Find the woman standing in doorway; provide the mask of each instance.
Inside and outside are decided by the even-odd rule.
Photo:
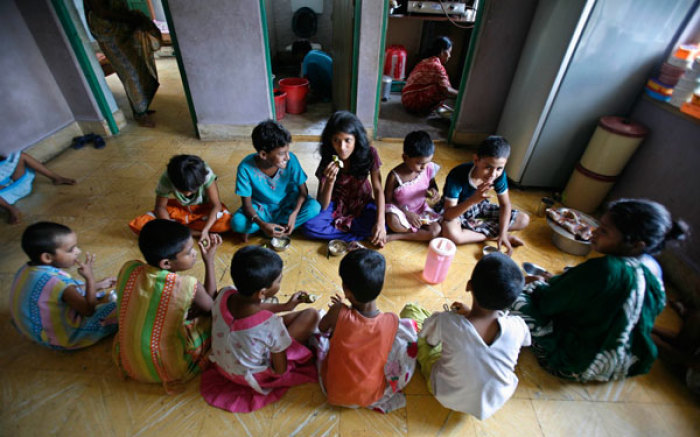
[[[418,113],[427,113],[437,108],[447,97],[457,97],[458,91],[452,87],[444,65],[451,58],[452,43],[449,38],[443,36],[435,39],[428,53],[427,57],[417,64],[410,74],[402,91],[402,104],[409,112]]]
[[[87,22],[91,32],[98,42],[101,49],[114,68],[123,84],[137,123],[145,127],[154,127],[155,123],[150,116],[154,111],[149,110],[149,106],[159,86],[154,56],[154,52],[159,48],[162,41],[161,33],[152,21],[141,12],[129,9],[126,0],[83,0]]]

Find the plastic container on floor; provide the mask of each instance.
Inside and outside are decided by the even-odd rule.
[[[429,245],[426,261],[422,276],[425,281],[429,283],[436,284],[444,281],[448,273],[452,261],[456,252],[456,246],[451,240],[440,237],[432,240]]]
[[[280,90],[286,93],[286,112],[292,114],[300,114],[306,112],[306,102],[309,89],[309,80],[302,78],[287,78],[279,80],[279,84]]]
[[[279,89],[274,89],[274,97],[276,117],[278,121],[284,118],[285,115],[286,99],[287,94]]]

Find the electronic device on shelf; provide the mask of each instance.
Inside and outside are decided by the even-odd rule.
[[[465,17],[469,21],[474,21],[476,14],[476,9],[469,7],[466,2],[446,1],[407,1],[407,13],[412,14],[423,14],[456,15]]]

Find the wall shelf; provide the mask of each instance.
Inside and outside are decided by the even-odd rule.
[[[443,15],[401,15],[397,14],[395,15],[389,15],[389,19],[397,19],[419,21],[449,21],[448,18]],[[456,22],[461,23],[473,24],[473,21],[469,21],[466,17],[460,16],[451,16],[452,21]]]

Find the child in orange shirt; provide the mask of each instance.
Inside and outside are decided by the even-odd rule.
[[[406,386],[414,372],[417,350],[417,327],[414,321],[400,318],[394,313],[383,313],[376,307],[376,299],[383,287],[385,272],[385,258],[379,253],[365,248],[348,253],[340,263],[339,273],[343,282],[343,291],[351,306],[345,305],[339,295],[333,296],[330,311],[320,320],[319,330],[331,336],[317,335],[313,339],[316,343],[321,388],[325,391],[329,404],[351,407],[365,407],[386,413],[405,406],[405,397],[401,391]]]

